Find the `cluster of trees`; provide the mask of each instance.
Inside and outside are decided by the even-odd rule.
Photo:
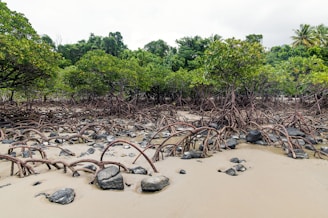
[[[77,100],[113,95],[123,98],[136,98],[142,96],[148,99],[154,99],[157,103],[161,103],[168,98],[179,103],[185,98],[189,98],[195,101],[214,95],[229,96],[233,102],[236,96],[263,95],[270,96],[280,94],[291,96],[313,93],[327,94],[328,84],[328,27],[321,25],[314,27],[307,25],[300,25],[300,29],[294,30],[293,45],[274,46],[269,50],[265,49],[261,43],[263,35],[255,34],[248,35],[244,40],[232,38],[223,40],[218,34],[205,38],[198,36],[176,39],[177,47],[171,47],[164,40],[151,41],[141,49],[130,51],[123,41],[123,37],[120,32],[111,32],[105,37],[90,34],[89,39],[79,41],[73,44],[56,45],[48,35],[39,36],[32,27],[24,15],[10,10],[5,3],[0,2],[0,93],[20,93],[28,97],[41,97],[53,96],[68,97]]]

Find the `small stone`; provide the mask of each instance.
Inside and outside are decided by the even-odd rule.
[[[128,132],[128,134],[127,135],[132,138],[135,138],[136,137],[136,133],[134,132]]]
[[[90,147],[87,151],[88,154],[93,154],[95,151],[95,149],[91,147],[91,149]]]
[[[235,138],[231,138],[226,141],[226,146],[231,149],[235,149],[237,144],[238,144],[237,140]]]
[[[178,172],[181,174],[186,174],[186,171],[182,169]]]
[[[131,157],[135,157],[137,155],[134,153],[129,153],[128,156]]]
[[[36,186],[41,184],[41,182],[39,181],[36,182],[31,185]]]
[[[91,164],[83,167],[94,172],[98,171],[97,170],[97,167],[95,165]]]
[[[49,201],[55,203],[61,204],[63,205],[68,204],[74,201],[75,195],[75,193],[73,189],[69,188],[64,188],[66,189],[62,189],[55,192],[51,195],[48,198]]]
[[[51,132],[49,135],[49,137],[53,137],[58,136],[60,135],[56,132]]]
[[[115,137],[111,135],[107,136],[106,137],[107,142],[113,142],[115,139]]]
[[[235,169],[231,168],[229,168],[229,169],[225,171],[225,173],[231,176],[237,176],[238,175]]]
[[[184,152],[183,157],[182,155],[181,159],[186,159],[199,158],[203,158],[204,156],[203,157],[203,152],[199,151],[187,151],[189,152]]]
[[[230,162],[234,163],[238,163],[245,162],[245,160],[240,160],[239,158],[235,157],[233,158],[232,159],[231,157]]]
[[[235,171],[242,172],[243,172],[247,170],[247,169],[244,165],[240,164],[236,165],[233,167],[237,170]]]
[[[133,174],[138,174],[147,175],[147,173],[148,173],[146,169],[140,166],[137,167],[129,169],[129,171]]]
[[[123,148],[126,149],[130,149],[132,147],[129,145],[124,145]]]

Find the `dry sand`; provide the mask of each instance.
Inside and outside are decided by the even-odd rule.
[[[170,157],[155,164],[159,171],[170,179],[170,185],[160,192],[149,194],[140,193],[140,181],[145,176],[123,173],[124,181],[132,185],[123,191],[101,190],[94,185],[87,184],[93,179],[91,174],[81,172],[81,176],[73,178],[70,172],[64,174],[62,170],[53,169],[49,171],[44,165],[37,168],[41,174],[19,178],[15,176],[9,176],[10,162],[0,161],[0,186],[7,184],[11,185],[0,188],[0,211],[1,217],[47,218],[98,217],[146,217],[184,217],[188,218],[197,217],[220,217],[235,218],[240,217],[265,218],[274,217],[321,218],[328,217],[327,203],[328,191],[328,161],[315,159],[303,160],[297,160],[265,150],[251,149],[241,145],[237,149],[215,153],[211,158],[184,160],[174,157]],[[50,203],[44,196],[34,197],[40,192],[52,193],[58,189],[66,187],[74,188],[76,195],[75,201],[68,205],[61,205]],[[116,157],[106,156],[108,160],[114,158],[130,167],[141,165],[152,172],[151,167],[141,158],[132,166],[133,158],[121,154],[130,154],[133,149],[124,149],[116,147],[109,152]],[[218,172],[219,169],[224,170],[234,165],[229,160],[234,156],[247,161],[243,164],[249,169],[235,177]],[[87,150],[88,146],[84,145],[67,145],[66,147],[74,151],[78,154]],[[0,153],[6,153],[7,145],[0,144]],[[59,150],[49,149],[47,153],[51,152],[53,156],[58,156]],[[86,157],[99,159],[100,151],[96,151],[95,154]],[[181,168],[188,172],[184,175],[178,173]],[[40,185],[32,186],[37,181],[41,181]],[[69,162],[69,157],[63,157]]]

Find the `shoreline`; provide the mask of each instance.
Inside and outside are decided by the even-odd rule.
[[[10,183],[12,185],[0,188],[0,204],[1,212],[4,217],[55,217],[91,217],[102,214],[114,217],[225,217],[233,218],[242,217],[296,217],[300,218],[317,217],[328,217],[328,212],[326,208],[326,196],[328,196],[328,177],[327,173],[328,161],[316,159],[297,160],[260,149],[249,148],[241,146],[236,149],[219,152],[208,158],[184,160],[177,157],[170,157],[155,163],[161,174],[167,176],[170,180],[170,185],[159,192],[153,193],[140,193],[140,182],[144,175],[134,175],[122,173],[125,182],[132,184],[123,191],[101,190],[95,186],[88,184],[92,178],[91,174],[82,172],[80,177],[74,178],[68,173],[64,174],[62,170],[48,170],[43,166],[40,174],[19,178],[15,176],[9,176],[9,165],[0,161],[0,186]],[[70,187],[76,191],[76,199],[70,205],[59,205],[51,203],[43,196],[33,197],[42,192],[51,193],[58,189]],[[224,173],[219,173],[218,169],[226,169],[234,165],[230,160],[233,156],[247,161],[243,163],[248,169],[237,176],[230,176]],[[138,160],[135,166],[140,164],[152,172],[144,160]],[[131,163],[133,158],[118,156],[121,161]],[[179,174],[180,168],[188,172],[184,175]],[[31,185],[38,181],[42,184],[35,186]],[[85,150],[85,146],[80,146],[81,151]]]

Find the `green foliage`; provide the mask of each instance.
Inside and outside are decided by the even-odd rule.
[[[275,67],[275,72],[276,73],[272,74],[271,80],[279,84],[280,88],[285,94],[290,95],[297,95],[304,94],[312,85],[321,84],[325,85],[328,79],[328,68],[324,64],[322,60],[316,57],[308,57],[310,58],[302,57],[292,57],[287,60],[283,62],[279,65]]]
[[[170,49],[170,48],[166,42],[160,39],[161,40],[153,41],[152,41],[145,45],[144,48],[147,51],[151,52],[151,53],[156,55],[162,58],[165,57],[168,53]]]
[[[252,43],[262,43],[263,37],[263,35],[261,34],[251,34],[246,36],[246,41]]]
[[[314,27],[309,25],[310,24],[301,24],[299,29],[294,30],[295,35],[293,37],[292,35],[293,42],[293,46],[302,46],[309,47],[314,46],[317,42],[316,35],[315,37]]]
[[[185,37],[176,41],[178,45],[178,56],[182,59],[184,64],[180,67],[184,68],[188,70],[192,70],[198,68],[198,65],[193,62],[197,57],[199,57],[203,56],[205,51],[208,47],[212,41],[209,37],[204,39],[203,38],[199,36],[194,36],[196,37]]]
[[[24,38],[19,40],[12,36],[8,35],[0,35],[0,88],[15,88],[20,87],[29,86],[37,79],[47,79],[55,75],[57,65],[56,65],[58,57],[54,52],[52,52],[48,45],[42,43],[38,43]]]
[[[94,50],[103,50],[105,53],[110,54],[114,56],[119,57],[122,53],[127,47],[123,42],[123,38],[120,32],[110,32],[108,36],[106,37],[97,36],[92,33],[90,35],[88,41],[82,40],[77,43],[73,44],[59,45],[58,48],[58,52],[61,53],[64,58],[70,60],[72,64],[74,64],[84,55],[88,52]]]
[[[263,65],[264,51],[262,45],[258,43],[252,43],[245,41],[243,41],[232,38],[224,41],[214,41],[206,51],[205,62],[206,71],[216,78],[217,81],[224,87],[232,87],[237,88],[242,82],[244,80],[250,77],[256,73],[258,68]]]
[[[42,40],[36,33],[28,21],[23,15],[13,11],[11,11],[7,8],[5,3],[0,2],[0,27],[0,88],[9,88],[15,90],[23,90],[27,87],[32,87],[45,82],[40,80],[49,80],[49,78],[54,77],[56,73],[58,56],[49,45]]]
[[[293,42],[293,46],[298,46],[300,45],[309,48],[314,47],[312,46],[327,47],[328,45],[328,27],[323,24],[321,24],[317,26],[312,26],[308,24],[301,24],[299,29],[294,30],[295,35],[293,37],[292,35]]]
[[[299,29],[294,30],[293,44],[273,47],[265,53],[261,43],[264,37],[260,34],[249,34],[244,41],[232,38],[224,40],[218,35],[205,38],[199,36],[191,37],[186,37],[176,40],[177,47],[170,47],[164,40],[151,41],[142,48],[131,52],[123,42],[123,38],[120,32],[111,32],[104,37],[91,34],[87,40],[81,40],[76,43],[56,46],[52,39],[47,35],[39,36],[24,15],[8,9],[6,4],[0,1],[0,88],[6,92],[15,91],[20,91],[30,96],[36,94],[46,96],[56,91],[72,96],[87,97],[101,96],[109,94],[118,94],[124,97],[145,91],[150,96],[160,98],[168,96],[204,96],[215,91],[226,91],[232,94],[237,91],[242,95],[245,91],[275,94],[299,95],[317,90],[328,89],[328,27],[322,24],[315,26],[301,24]]]
[[[38,40],[40,38],[39,37],[36,32],[32,27],[28,20],[23,14],[13,11],[12,11],[7,7],[6,3],[0,1],[0,35],[10,35],[18,39]]]

